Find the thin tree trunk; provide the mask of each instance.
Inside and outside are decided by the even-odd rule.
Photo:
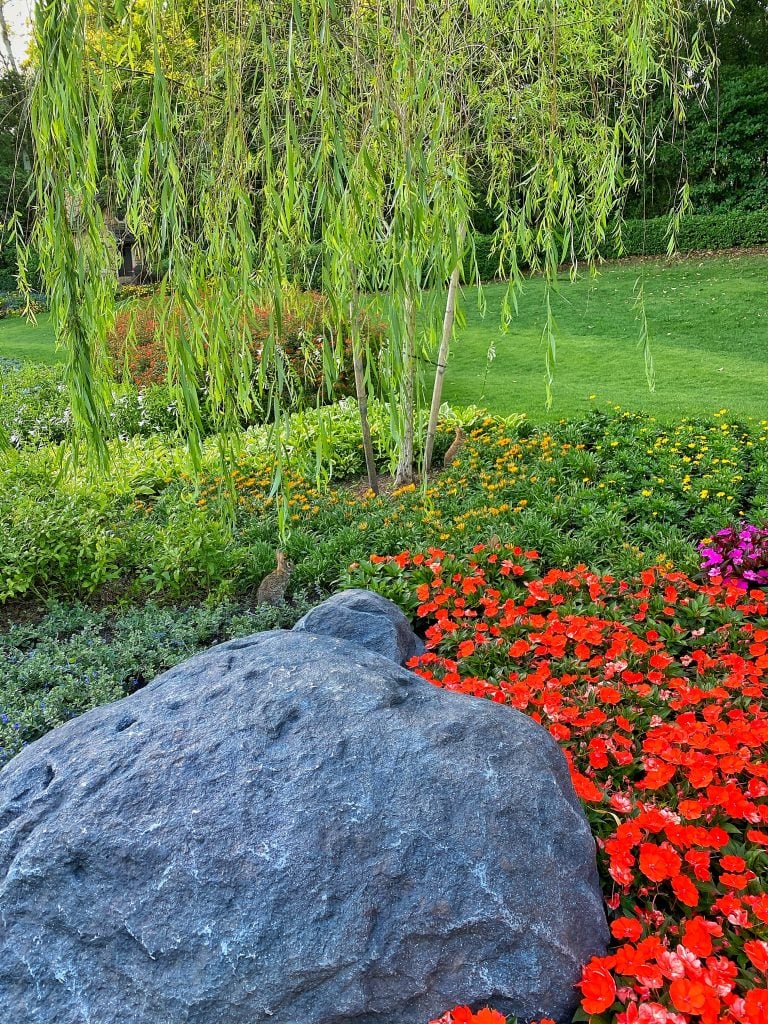
[[[376,496],[379,492],[378,483],[378,474],[373,451],[368,413],[368,405],[359,325],[355,300],[349,302],[349,309],[353,365],[356,394],[361,424],[363,446],[368,480],[370,488]]]
[[[415,314],[416,310],[411,283],[407,287],[405,304],[404,373],[404,397],[403,408],[405,428],[395,482],[396,489],[413,483],[415,412],[415,384],[416,364],[415,345],[416,319]]]
[[[444,378],[455,319],[456,298],[458,290],[463,260],[463,248],[466,226],[462,224],[459,232],[458,249],[458,260],[451,273],[444,317],[443,328],[437,363],[437,368],[434,382],[430,414],[425,443],[424,466],[424,476],[428,474],[431,468],[433,450],[437,427]]]

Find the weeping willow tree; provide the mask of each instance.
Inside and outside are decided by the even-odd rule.
[[[204,418],[215,424],[223,455],[257,401],[273,422],[278,482],[289,372],[280,342],[284,312],[312,253],[320,252],[323,287],[337,330],[324,355],[327,382],[332,382],[350,342],[371,483],[376,479],[365,416],[373,359],[385,388],[398,457],[396,484],[410,483],[417,468],[423,369],[438,362],[427,448],[430,453],[462,273],[473,261],[472,182],[482,177],[496,222],[495,245],[499,274],[509,281],[502,322],[510,324],[525,267],[544,272],[548,285],[543,319],[547,390],[552,382],[557,343],[550,296],[562,264],[594,266],[608,232],[618,230],[623,201],[657,142],[645,128],[644,106],[660,90],[671,96],[672,117],[682,118],[686,93],[706,91],[714,62],[702,26],[725,14],[729,0],[518,0],[241,0],[209,4],[198,14],[166,0],[124,0],[120,3],[38,0],[35,23],[37,60],[32,115],[37,154],[37,223],[32,245],[38,250],[59,342],[65,349],[74,420],[91,452],[102,458],[109,397],[106,338],[114,317],[114,247],[105,228],[105,186],[145,253],[166,263],[164,332],[169,373],[193,455],[199,455]],[[143,102],[128,138],[115,111],[136,79],[143,81]],[[249,342],[255,308],[270,309],[270,331],[254,368]],[[371,311],[386,321],[388,341],[383,351],[370,352],[360,325]],[[178,58],[167,26],[181,24],[185,41]],[[108,38],[113,58],[100,61]],[[681,187],[678,217],[687,199]]]

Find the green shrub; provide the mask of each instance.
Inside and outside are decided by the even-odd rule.
[[[683,218],[677,238],[677,249],[681,252],[716,250],[753,246],[768,243],[768,209],[751,212],[741,212],[737,211],[703,215],[689,215]],[[628,220],[622,228],[623,256],[646,256],[665,255],[667,251],[669,220],[665,217],[646,220]],[[614,249],[606,254],[614,257],[618,252]]]
[[[642,415],[595,411],[579,420],[538,428],[517,417],[501,420],[471,409],[463,416],[467,440],[455,463],[423,486],[372,497],[365,489],[359,422],[353,401],[294,415],[283,466],[288,553],[297,566],[289,593],[320,593],[335,588],[350,563],[420,545],[449,543],[460,551],[493,535],[540,550],[546,563],[567,567],[581,561],[596,567],[628,567],[671,556],[683,571],[695,572],[699,561],[694,543],[743,514],[756,523],[768,514],[768,427],[722,420],[684,421],[670,428]],[[273,565],[279,525],[268,426],[247,430],[231,476],[235,502],[230,505],[214,441],[207,442],[201,479],[189,477],[183,444],[162,437],[136,438],[113,448],[114,463],[109,473],[89,472],[61,476],[54,448],[0,455],[0,602],[23,596],[71,598],[105,591],[136,599],[151,594],[170,599],[249,597]],[[372,402],[370,419],[380,468],[390,467],[392,444],[387,407]],[[446,408],[436,444],[436,466],[453,437],[456,414]],[[333,452],[332,476],[316,477],[318,444]]]
[[[682,219],[676,241],[676,248],[678,252],[712,251],[768,244],[768,208],[762,210],[747,212],[732,211],[709,214],[689,214]],[[623,223],[621,231],[621,248],[613,239],[613,232],[609,232],[610,238],[601,251],[604,259],[639,256],[666,256],[670,224],[668,216],[643,220],[628,219]],[[490,282],[503,276],[500,272],[498,254],[494,252],[494,241],[492,235],[478,235],[475,239],[475,251],[480,280]],[[472,266],[467,258],[464,269],[465,280],[472,281]]]
[[[0,290],[0,319],[25,316],[30,313],[36,315],[48,311],[48,302],[46,296],[40,293],[32,293],[28,298],[16,291],[15,284],[10,290]],[[0,275],[0,286],[8,282]]]
[[[326,301],[319,293],[307,292],[295,296],[291,307],[283,311],[279,348],[283,358],[288,402],[294,406],[323,402],[355,393],[350,346],[345,340],[343,364],[338,376],[329,387],[325,379],[324,356],[336,342]],[[126,369],[131,380],[139,389],[167,380],[167,365],[164,341],[160,330],[162,318],[157,296],[129,302],[118,313],[109,343],[116,374]],[[256,381],[259,356],[270,332],[270,311],[264,307],[251,311],[246,325],[250,336],[250,351],[254,366],[253,391],[255,397],[259,391]],[[384,341],[384,325],[366,319],[361,327],[375,354]],[[182,328],[180,311],[173,310],[166,330]],[[199,389],[204,398],[205,367],[199,366]],[[375,383],[375,359],[372,368]],[[257,413],[257,422],[265,417]]]
[[[716,87],[704,101],[697,91],[692,91],[687,107],[684,137],[680,135],[660,142],[642,185],[628,207],[630,216],[662,216],[674,206],[680,183],[683,157],[693,210],[698,214],[760,211],[768,207],[768,176],[765,157],[765,140],[768,133],[768,66],[746,67],[724,67],[720,69]],[[648,122],[653,124],[658,106],[652,103]],[[669,112],[666,100],[662,105]]]

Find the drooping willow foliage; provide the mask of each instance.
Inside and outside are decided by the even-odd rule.
[[[329,383],[351,339],[362,413],[372,359],[359,324],[371,308],[388,324],[388,345],[375,356],[386,389],[399,456],[398,483],[411,480],[418,445],[414,435],[423,369],[435,361],[443,316],[444,286],[459,263],[472,266],[472,181],[484,180],[497,225],[495,240],[500,275],[510,282],[504,317],[510,321],[524,266],[542,270],[553,285],[561,263],[593,265],[643,161],[651,157],[656,140],[645,132],[644,107],[660,89],[671,95],[673,116],[682,118],[685,93],[706,91],[713,63],[701,26],[727,12],[728,0],[340,0],[225,0],[201,6],[172,1],[37,0],[36,75],[32,113],[37,152],[37,222],[34,236],[60,342],[65,347],[74,418],[90,450],[101,456],[108,398],[105,338],[113,320],[115,245],[104,223],[108,213],[121,213],[149,262],[163,263],[168,366],[193,454],[199,452],[204,412],[218,427],[223,452],[257,399],[274,421],[277,463],[284,435],[286,368],[280,342],[283,312],[316,261],[337,331],[324,356]],[[249,344],[252,313],[259,306],[271,309],[271,329],[255,369]],[[542,312],[549,384],[556,354],[550,299]]]

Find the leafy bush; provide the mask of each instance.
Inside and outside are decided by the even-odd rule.
[[[684,136],[660,142],[644,183],[629,205],[632,216],[662,216],[673,207],[679,187],[683,162],[694,211],[698,214],[732,211],[747,213],[768,208],[768,174],[766,166],[765,140],[768,133],[768,66],[754,67],[722,67],[718,76],[717,88],[713,89],[705,103],[697,92],[693,92],[687,106]],[[654,120],[655,113],[652,107],[649,119]]]
[[[26,363],[9,367],[0,380],[0,426],[7,434],[15,446],[30,444],[37,446],[63,440],[68,436],[71,424],[71,415],[69,411],[63,369],[60,365],[43,365]]]
[[[332,382],[330,395],[325,381],[324,354],[335,343],[326,302],[319,293],[305,293],[295,297],[293,308],[283,311],[281,336],[279,346],[284,359],[289,390],[298,402],[306,400],[309,404],[354,394],[354,382],[349,344],[345,343],[344,365],[337,379]],[[164,382],[167,376],[167,365],[164,343],[159,331],[161,319],[157,298],[132,302],[119,312],[110,341],[110,348],[116,372],[126,368],[131,379],[139,388]],[[252,311],[247,326],[251,338],[250,349],[254,364],[254,389],[259,356],[270,332],[270,311],[260,307]],[[383,343],[384,333],[383,325],[366,320],[361,328],[375,351]],[[204,372],[201,366],[199,385],[202,393],[204,386]],[[181,314],[175,311],[170,318],[171,326]]]
[[[680,252],[746,247],[768,243],[768,209],[751,212],[731,212],[703,215],[689,215],[683,218],[677,239],[677,247]],[[646,220],[628,220],[622,228],[623,246],[623,256],[643,256],[666,255],[667,249],[669,220],[665,217]],[[609,257],[619,255],[614,249],[605,253]]]
[[[708,214],[689,214],[682,219],[676,241],[677,251],[684,253],[698,251],[715,251],[733,248],[742,248],[768,244],[768,208],[750,212],[731,211]],[[609,231],[609,241],[603,246],[602,255],[605,259],[639,256],[666,256],[670,223],[667,216],[648,219],[627,219],[621,227],[621,248],[614,239],[614,233]],[[498,255],[494,251],[493,235],[478,235],[474,241],[480,280],[487,282],[500,278]],[[471,280],[471,266],[467,259],[464,270],[465,280]]]
[[[0,319],[11,317],[19,317],[29,314],[37,315],[48,310],[48,299],[41,293],[32,293],[28,299],[15,290],[0,292]]]
[[[28,363],[11,363],[0,372],[0,425],[16,448],[35,447],[68,440],[72,433],[72,419],[63,366],[59,364],[47,365]],[[174,401],[166,384],[155,384],[139,390],[131,385],[117,385],[113,386],[108,435],[113,438],[176,432],[179,422]]]
[[[133,439],[114,447],[110,473],[85,471],[60,476],[55,449],[0,454],[0,602],[25,595],[71,598],[105,588],[134,597],[151,594],[198,599],[208,593],[221,597],[254,595],[262,576],[273,568],[280,517],[289,531],[288,554],[297,565],[291,588],[333,589],[350,563],[365,560],[373,550],[385,555],[415,545],[452,543],[465,549],[493,534],[540,551],[548,564],[569,567],[581,562],[626,574],[661,558],[692,574],[700,570],[697,542],[743,517],[758,524],[768,517],[768,424],[742,424],[721,416],[709,421],[683,421],[669,429],[642,415],[595,411],[580,420],[539,428],[516,416],[505,421],[470,411],[465,420],[466,442],[455,463],[423,485],[371,497],[363,482],[362,440],[354,401],[294,415],[281,470],[286,504],[279,509],[271,488],[275,469],[268,426],[246,430],[229,485],[220,467],[214,439],[207,444],[201,478],[190,477],[184,445],[160,435]],[[381,469],[391,468],[392,440],[387,406],[371,403],[372,432]],[[453,437],[455,416],[446,409],[436,444],[436,466]],[[317,449],[332,451],[332,476],[317,474]]]

